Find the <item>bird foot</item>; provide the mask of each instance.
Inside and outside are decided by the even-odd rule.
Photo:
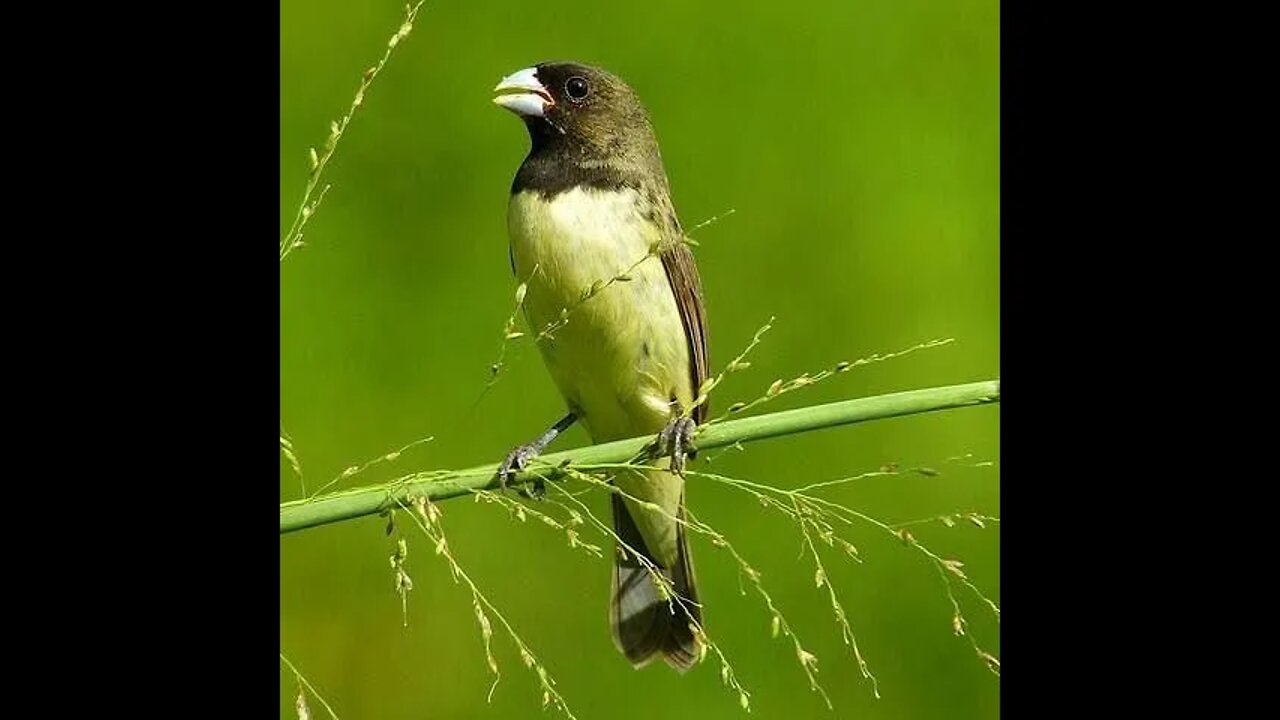
[[[506,489],[508,484],[514,477],[515,473],[526,468],[529,462],[541,454],[541,449],[534,442],[518,446],[508,453],[498,470],[498,477],[501,488]],[[526,497],[541,500],[545,495],[545,487],[541,479],[536,479],[531,484],[531,490],[521,488],[519,492]]]
[[[657,444],[658,453],[659,457],[671,457],[671,472],[678,474],[683,474],[687,457],[696,456],[696,450],[693,446],[693,435],[697,425],[691,417],[676,417],[659,434]]]

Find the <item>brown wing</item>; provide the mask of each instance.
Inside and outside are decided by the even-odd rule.
[[[695,399],[702,384],[708,378],[709,364],[707,345],[707,325],[700,280],[694,257],[687,244],[680,242],[673,244],[660,255],[682,319],[688,344],[691,361],[691,372],[692,388]],[[693,420],[700,425],[706,418],[709,411],[708,403],[704,403],[694,410]]]

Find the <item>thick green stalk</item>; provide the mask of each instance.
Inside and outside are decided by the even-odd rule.
[[[723,422],[703,427],[696,437],[696,445],[702,451],[760,439],[867,421],[968,406],[1000,402],[999,380],[965,384],[925,389],[843,401]],[[423,495],[434,501],[465,495],[477,490],[497,488],[498,462],[421,479],[341,491],[311,499],[282,503],[280,507],[280,534],[377,513],[397,505],[411,495]],[[563,474],[553,467],[567,461],[583,465],[624,462],[636,458],[655,438],[646,436],[542,455],[535,467],[518,474],[514,483],[524,483],[539,477],[548,480],[557,479]]]

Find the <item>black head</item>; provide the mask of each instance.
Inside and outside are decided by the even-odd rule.
[[[520,116],[528,127],[535,152],[545,145],[567,145],[586,155],[612,155],[644,153],[651,147],[656,154],[656,144],[646,111],[635,92],[621,79],[601,69],[573,62],[549,62],[519,71],[503,79],[494,90],[500,93],[493,101]]]

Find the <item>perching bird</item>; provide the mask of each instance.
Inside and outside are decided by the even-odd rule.
[[[666,600],[645,565],[621,547],[615,557],[609,622],[616,646],[638,668],[658,656],[683,673],[701,656],[701,611],[684,525],[684,481],[680,473],[695,425],[705,420],[707,404],[692,406],[708,371],[706,323],[699,276],[672,204],[655,134],[640,99],[624,81],[601,69],[574,63],[545,63],[511,74],[497,85],[495,103],[521,116],[530,134],[531,149],[514,178],[508,209],[511,266],[518,280],[528,283],[522,307],[535,333],[554,328],[538,342],[547,368],[568,405],[568,414],[538,439],[511,451],[498,474],[504,481],[577,420],[583,423],[595,443],[655,433],[666,456],[653,470],[618,473],[613,482],[627,495],[662,508],[659,512],[613,494],[613,525],[618,538],[658,568],[678,597]]]

